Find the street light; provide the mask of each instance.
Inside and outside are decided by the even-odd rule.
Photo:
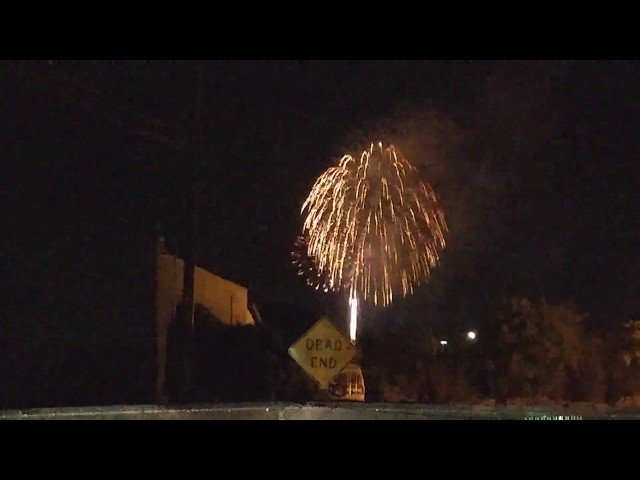
[[[471,330],[466,333],[466,337],[468,341],[475,341],[477,337],[477,335],[476,331],[472,330]]]

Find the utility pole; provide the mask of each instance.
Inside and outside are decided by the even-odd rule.
[[[191,153],[186,162],[187,167],[185,188],[186,206],[186,223],[185,236],[183,290],[182,303],[182,331],[184,332],[182,354],[182,374],[183,378],[180,396],[183,402],[193,401],[194,385],[194,364],[195,342],[194,333],[195,328],[194,319],[196,250],[198,226],[197,195],[197,157]],[[200,129],[201,125],[201,112],[204,76],[203,65],[199,65],[197,73],[196,97],[195,99],[191,141],[193,145],[201,146],[203,139]]]
[[[186,226],[184,234],[185,244],[183,251],[184,262],[183,277],[183,292],[181,306],[181,316],[179,329],[182,333],[180,340],[182,344],[181,353],[182,381],[180,387],[181,391],[179,395],[181,401],[188,402],[192,399],[193,389],[194,338],[194,312],[195,290],[195,246],[196,224],[197,218],[195,196],[195,188],[194,161],[190,159],[187,163],[188,169],[185,188],[186,200]]]

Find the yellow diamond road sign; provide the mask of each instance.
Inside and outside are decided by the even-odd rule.
[[[317,381],[321,388],[327,389],[330,381],[350,362],[356,353],[355,347],[325,316],[318,320],[305,334],[290,347],[288,351],[291,357],[313,378]]]

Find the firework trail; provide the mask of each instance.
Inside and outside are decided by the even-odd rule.
[[[427,280],[438,263],[440,253],[445,247],[446,222],[431,187],[419,180],[416,170],[393,145],[385,146],[381,143],[373,144],[358,157],[347,154],[341,158],[338,165],[330,168],[317,179],[301,210],[304,216],[303,234],[307,237],[307,254],[313,261],[317,270],[325,279],[324,283],[332,289],[348,289],[350,298],[385,306],[393,302],[394,295],[410,295],[416,286]]]
[[[350,319],[349,326],[350,332],[350,336],[351,342],[355,344],[356,340],[357,329],[358,311],[358,299],[354,297],[350,297],[349,301]]]

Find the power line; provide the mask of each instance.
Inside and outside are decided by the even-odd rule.
[[[201,150],[201,146],[191,138],[168,134],[167,130],[172,129],[166,123],[155,118],[151,118],[130,106],[126,106],[121,102],[96,87],[85,82],[70,74],[61,71],[59,66],[48,64],[46,65],[30,62],[27,67],[20,65],[10,71],[16,74],[21,85],[27,89],[40,88],[47,88],[52,89],[60,100],[69,102],[102,119],[120,127],[129,134],[145,138],[164,145],[175,150],[194,153]],[[50,113],[59,118],[64,116],[54,110]],[[67,117],[74,117],[68,112]]]

